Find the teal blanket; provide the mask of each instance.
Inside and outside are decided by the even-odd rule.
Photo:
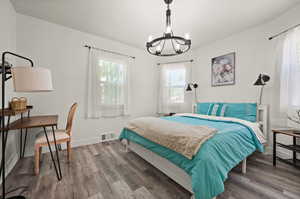
[[[240,123],[228,121],[221,121],[190,117],[176,116],[171,117],[163,117],[162,119],[193,125],[203,125],[218,129],[218,133],[203,144],[198,152],[191,161],[179,153],[178,153],[169,149],[144,138],[132,131],[125,128],[120,135],[120,139],[126,139],[136,143],[170,161],[187,172],[191,176],[192,182],[192,186],[196,199],[211,199],[224,191],[224,182],[228,176],[228,172],[248,156],[257,150],[263,152],[263,146],[258,140],[252,130],[246,126]]]

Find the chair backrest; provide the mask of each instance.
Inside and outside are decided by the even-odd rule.
[[[66,129],[67,133],[71,136],[73,122],[76,110],[78,106],[77,102],[76,104],[75,102],[71,107],[68,115]]]

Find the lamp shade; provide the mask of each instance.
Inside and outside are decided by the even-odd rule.
[[[191,84],[188,84],[186,90],[187,91],[192,91],[192,89],[190,85]]]
[[[262,74],[260,74],[258,78],[255,82],[254,85],[257,86],[261,86],[266,85],[266,81],[267,83],[270,79],[270,76]]]
[[[52,79],[50,70],[46,69],[47,68],[35,67],[12,67],[11,70],[13,81],[14,88],[15,92],[48,92],[53,90]]]

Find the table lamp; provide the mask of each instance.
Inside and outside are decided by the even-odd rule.
[[[38,67],[34,68],[34,65],[32,60],[26,57],[11,52],[5,51],[7,52],[2,53],[2,67],[0,73],[2,73],[2,106],[1,119],[2,153],[1,169],[2,177],[2,195],[1,199],[25,199],[25,197],[19,195],[6,198],[5,187],[5,155],[7,136],[7,132],[5,129],[5,116],[4,112],[5,106],[5,82],[11,78],[13,79],[14,92],[45,92],[52,91],[53,89],[51,74],[50,70],[43,68]],[[26,60],[30,63],[31,67],[12,67],[12,65],[8,65],[5,59],[6,55],[10,55]]]

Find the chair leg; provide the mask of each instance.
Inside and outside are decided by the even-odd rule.
[[[39,173],[40,159],[40,148],[42,147],[38,146],[35,146],[35,175],[38,175]]]
[[[41,159],[42,155],[42,147],[40,147],[39,150],[39,162],[41,162],[42,158]]]
[[[71,149],[72,151],[71,147],[71,143],[69,140],[67,143],[67,156],[69,163],[71,160]]]

